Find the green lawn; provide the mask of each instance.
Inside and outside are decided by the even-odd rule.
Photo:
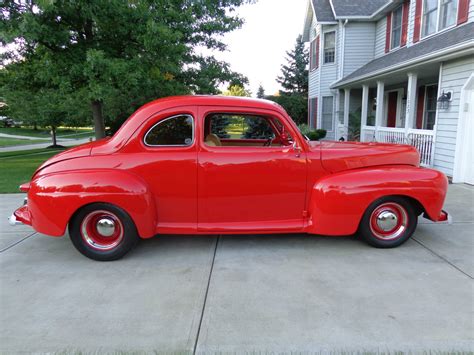
[[[15,135],[19,135],[32,137],[47,138],[51,137],[50,133],[50,129],[43,128],[39,128],[35,130],[31,127],[20,127],[22,128],[14,127],[10,127],[6,128],[4,127],[0,127],[0,133]],[[79,138],[86,137],[93,134],[93,130],[89,127],[72,128],[70,127],[59,127],[57,130],[58,137],[67,136],[67,138]]]
[[[48,142],[47,141],[41,140],[39,140],[21,139],[0,137],[0,147],[16,146],[23,145]]]
[[[0,153],[0,193],[11,193],[20,192],[17,187],[21,184],[29,181],[36,168],[47,159],[61,151],[57,149],[39,149],[37,150],[32,150],[21,152],[16,152]]]

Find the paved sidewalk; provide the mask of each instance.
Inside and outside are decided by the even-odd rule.
[[[422,219],[413,239],[399,248],[386,250],[372,248],[352,238],[335,238],[299,235],[199,237],[164,236],[141,242],[137,248],[120,261],[106,263],[94,262],[77,253],[68,238],[53,238],[34,233],[26,226],[9,227],[5,218],[22,200],[22,194],[0,195],[0,353],[24,352],[95,351],[161,351],[189,353],[240,352],[267,353],[329,351],[435,351],[474,350],[474,188],[466,185],[451,185],[445,207],[454,217],[454,225],[436,224]]]
[[[45,143],[39,143],[29,144],[14,146],[1,147],[0,152],[25,151],[23,150],[39,149],[46,148],[52,145],[51,139],[47,139],[49,140]],[[82,139],[58,139],[57,142],[59,145],[66,146],[74,146],[90,142],[90,138],[84,138]]]

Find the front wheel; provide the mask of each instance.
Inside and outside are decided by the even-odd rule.
[[[408,240],[412,235],[416,228],[418,218],[412,205],[404,198],[393,196],[395,197],[385,197],[376,201],[369,206],[364,214],[359,227],[359,233],[364,240],[369,244],[375,247],[382,248],[390,248],[399,246]]]
[[[84,255],[92,259],[100,261],[111,261],[121,258],[135,246],[139,238],[134,222],[128,214],[122,209],[114,205],[102,203],[95,203],[90,205],[85,206],[74,215],[69,224],[69,232],[71,240],[76,249]]]

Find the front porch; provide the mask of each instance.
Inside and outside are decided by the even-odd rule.
[[[354,86],[337,90],[336,97],[336,117],[340,118],[336,121],[336,139],[353,140],[364,142],[376,142],[400,144],[410,144],[418,149],[421,159],[421,165],[432,167],[434,160],[434,147],[436,139],[436,124],[438,112],[439,83],[439,66],[428,68],[421,72],[409,72],[405,74],[389,76],[374,82],[363,83],[361,87]]]

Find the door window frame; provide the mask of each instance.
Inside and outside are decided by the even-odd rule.
[[[158,120],[147,129],[141,138],[141,142],[145,147],[154,149],[159,148],[189,148],[194,146],[196,141],[196,119],[192,114],[188,113],[178,113],[171,116],[167,116]],[[146,139],[147,135],[157,126],[165,122],[174,118],[180,117],[185,116],[192,118],[192,140],[191,144],[185,145],[187,144],[155,145],[147,144]]]

